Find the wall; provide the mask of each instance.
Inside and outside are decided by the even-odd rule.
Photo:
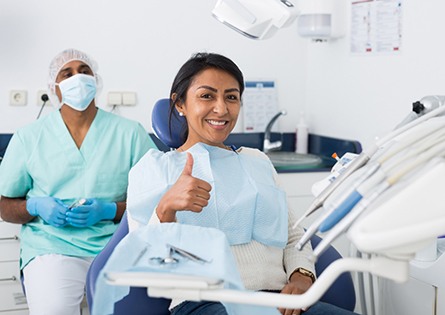
[[[98,61],[100,73],[104,82],[104,88],[98,102],[99,107],[110,110],[105,104],[107,91],[136,91],[139,103],[134,107],[119,108],[117,114],[140,121],[150,132],[151,107],[157,99],[168,96],[172,80],[180,66],[196,51],[220,52],[233,59],[243,71],[246,79],[274,79],[278,87],[280,104],[288,109],[289,115],[280,121],[282,130],[294,130],[298,107],[304,101],[305,55],[307,41],[298,37],[295,25],[281,31],[273,38],[267,41],[253,41],[229,29],[210,15],[217,0],[152,0],[148,1],[136,0],[75,0],[71,1],[49,0],[1,0],[0,5],[0,73],[0,133],[14,132],[18,128],[36,119],[40,108],[36,103],[36,91],[46,88],[47,69],[51,58],[65,48],[73,47],[86,51]],[[9,93],[11,89],[28,90],[28,105],[21,107],[9,106]],[[242,125],[238,124],[235,131],[242,130]],[[43,115],[54,109],[44,109]]]
[[[312,132],[336,137],[360,140],[365,147],[374,141],[375,137],[381,136],[393,129],[411,111],[411,104],[426,95],[445,94],[445,64],[444,57],[445,49],[444,32],[441,23],[445,9],[445,2],[438,0],[424,0],[420,1],[403,1],[402,34],[402,49],[399,55],[354,55],[350,53],[350,40],[349,36],[330,44],[312,43],[308,46],[307,57],[307,74],[305,82],[306,99],[305,104],[312,128]]]
[[[411,103],[426,95],[445,94],[443,74],[445,69],[443,58],[445,48],[440,23],[445,7],[445,2],[439,0],[403,1],[403,27],[402,50],[399,55],[375,55],[367,56],[350,54],[350,35],[330,43],[312,43],[297,36],[296,24],[277,33],[275,37],[264,41],[254,41],[243,37],[216,21],[210,14],[216,0],[173,0],[169,1],[115,0],[78,0],[69,2],[57,0],[1,0],[0,5],[0,100],[0,133],[11,132],[35,119],[40,108],[36,105],[36,91],[46,87],[46,71],[51,58],[64,48],[75,47],[88,51],[99,63],[105,87],[98,103],[107,110],[104,97],[108,91],[135,91],[138,95],[138,106],[118,109],[119,114],[140,121],[150,131],[150,118],[151,106],[157,99],[168,95],[171,82],[180,65],[194,52],[201,50],[220,52],[234,59],[245,73],[246,79],[271,78],[277,81],[280,106],[290,113],[279,119],[280,131],[292,132],[300,112],[305,110],[311,132],[328,136],[359,140],[365,147],[377,137],[385,134],[407,115],[411,108]],[[9,92],[12,88],[28,90],[29,104],[23,107],[9,107]],[[239,124],[235,131],[241,130]]]

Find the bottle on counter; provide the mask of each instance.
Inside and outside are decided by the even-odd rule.
[[[296,135],[296,153],[305,154],[309,153],[308,152],[308,135],[309,137],[308,127],[304,118],[304,114],[302,113],[301,113],[299,122],[297,126]]]

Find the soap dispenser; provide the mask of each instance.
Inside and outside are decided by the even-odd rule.
[[[297,126],[296,135],[296,153],[305,154],[309,153],[308,152],[308,127],[304,118],[304,114],[302,113],[301,113],[299,122]]]

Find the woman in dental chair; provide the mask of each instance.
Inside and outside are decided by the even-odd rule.
[[[297,217],[287,208],[285,192],[277,186],[277,175],[267,156],[259,150],[243,147],[236,149],[224,143],[235,126],[239,115],[244,84],[242,73],[235,63],[221,55],[210,53],[198,53],[190,58],[181,68],[174,79],[170,94],[170,110],[177,112],[186,119],[182,145],[175,150],[165,153],[151,149],[130,172],[128,195],[128,219],[130,231],[147,224],[161,224],[165,222],[173,222],[217,228],[226,234],[237,264],[245,289],[272,291],[290,294],[301,294],[307,291],[315,280],[314,265],[307,258],[311,250],[309,245],[299,252],[294,245],[304,232],[301,228],[292,229]],[[171,306],[171,314],[227,314],[223,304],[216,302],[176,301]],[[305,311],[296,309],[280,309],[281,314],[354,314],[327,303],[318,302]]]

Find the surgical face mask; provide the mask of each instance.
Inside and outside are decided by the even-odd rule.
[[[59,87],[62,95],[62,99],[61,103],[65,104],[78,111],[84,111],[89,105],[94,98],[96,94],[96,81],[94,77],[90,75],[81,74],[77,74],[57,84]]]

